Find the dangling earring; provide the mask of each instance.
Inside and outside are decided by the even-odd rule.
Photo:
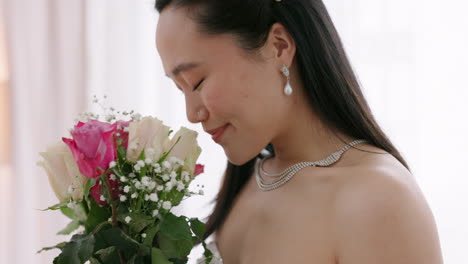
[[[287,79],[287,81],[286,85],[284,89],[284,93],[285,95],[290,96],[292,94],[293,90],[290,84],[290,73],[288,67],[285,65],[283,65],[281,69],[281,70],[283,74]]]

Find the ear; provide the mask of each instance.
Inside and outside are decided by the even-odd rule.
[[[274,23],[271,28],[267,40],[266,47],[268,47],[271,57],[278,61],[278,64],[281,65],[285,64],[286,66],[290,67],[293,61],[296,51],[296,47],[295,42],[291,35],[283,25],[279,23]]]

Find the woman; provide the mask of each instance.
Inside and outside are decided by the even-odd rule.
[[[156,35],[156,44],[166,72],[185,96],[187,116],[190,122],[201,123],[203,127],[224,150],[228,159],[227,168],[214,212],[208,220],[206,237],[216,233],[216,243],[225,264],[300,263],[379,264],[410,263],[438,264],[442,262],[438,236],[433,216],[404,159],[378,126],[367,105],[335,29],[323,3],[319,0],[204,0],[156,0],[156,7],[160,14]],[[268,153],[262,151],[267,145]]]

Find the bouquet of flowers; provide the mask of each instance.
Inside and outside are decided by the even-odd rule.
[[[203,189],[198,192],[189,191],[189,186],[196,176],[203,172],[204,166],[196,163],[201,150],[196,141],[197,132],[183,127],[170,138],[173,131],[161,121],[152,117],[143,117],[133,112],[114,113],[115,109],[111,108],[111,113],[106,115],[105,121],[99,121],[99,116],[91,113],[84,113],[71,131],[71,138],[67,138],[48,148],[46,152],[40,153],[43,160],[37,163],[46,170],[50,183],[60,203],[47,209],[52,210],[59,210],[72,220],[59,234],[74,234],[70,240],[42,250],[60,249],[61,253],[54,259],[54,264],[87,263],[95,264],[118,263],[151,263],[156,264],[187,263],[189,254],[197,241],[203,245],[206,263],[210,262],[213,255],[204,242],[205,224],[198,219],[174,215],[170,210],[175,206],[179,205],[183,199],[195,194],[203,194]]]

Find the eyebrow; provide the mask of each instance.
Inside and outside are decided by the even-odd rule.
[[[180,64],[174,68],[171,72],[173,76],[176,76],[180,74],[181,72],[190,70],[199,66],[201,64],[192,62],[190,63],[184,63]],[[169,77],[170,76],[166,74],[166,76],[167,76]]]

